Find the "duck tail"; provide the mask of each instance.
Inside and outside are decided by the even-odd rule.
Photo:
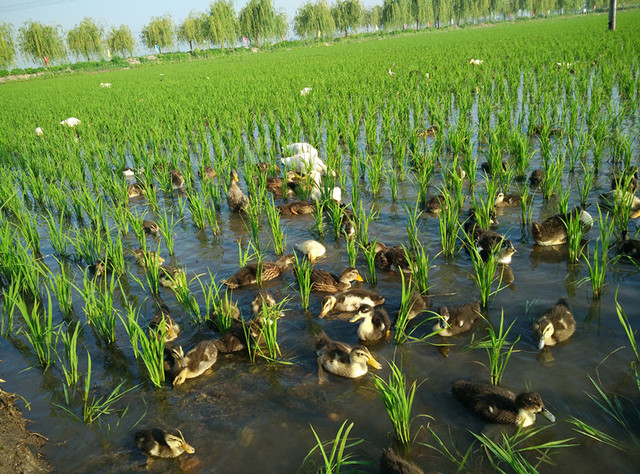
[[[317,350],[327,345],[331,340],[323,330],[320,331],[320,332],[316,334],[316,348]]]

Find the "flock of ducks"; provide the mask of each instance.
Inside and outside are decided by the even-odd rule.
[[[327,380],[326,372],[342,377],[359,378],[368,373],[368,367],[383,368],[370,352],[368,345],[385,341],[390,337],[394,325],[384,307],[385,297],[374,292],[351,285],[364,281],[357,269],[348,266],[339,274],[313,267],[310,275],[311,291],[328,294],[322,300],[320,318],[336,313],[349,313],[348,321],[358,323],[357,336],[360,344],[352,346],[343,342],[331,340],[323,330],[317,335],[315,343],[320,384]],[[173,374],[173,387],[177,386],[208,371],[217,362],[218,354],[242,350],[259,339],[261,327],[268,322],[264,310],[277,305],[272,295],[260,292],[252,302],[254,317],[248,324],[253,341],[249,340],[245,331],[237,329],[244,324],[237,304],[228,301],[222,310],[232,314],[234,324],[229,332],[217,339],[200,342],[185,354],[181,345],[169,346],[170,357],[166,369]],[[531,392],[516,394],[500,387],[459,380],[453,383],[451,391],[454,397],[485,421],[526,427],[533,424],[538,413],[554,421],[539,395]],[[285,178],[269,177],[267,189],[282,197],[284,189],[294,190],[300,184],[293,182],[300,174],[312,176],[313,190],[320,191],[320,178],[328,173],[327,167],[318,156],[317,150],[307,143],[296,143],[284,148],[293,155],[280,160],[290,171]],[[567,341],[575,333],[576,321],[565,299],[561,299],[533,322],[532,330],[539,350]],[[586,230],[593,226],[593,219],[585,209],[578,207],[567,213],[555,215],[540,223],[532,222],[531,234],[537,244],[543,246],[559,245],[567,242],[567,221],[577,219]],[[432,330],[445,338],[468,332],[482,316],[480,302],[474,301],[456,306],[443,306],[433,312],[438,316]],[[154,457],[172,457],[195,452],[179,431],[169,432],[153,429],[140,431],[136,435],[136,444],[146,455]],[[231,290],[278,278],[293,266],[296,257],[287,253],[274,262],[250,263],[222,281]],[[464,225],[464,229],[484,256],[497,249],[499,264],[508,265],[516,251],[512,243],[501,234],[480,227],[471,216]],[[389,247],[376,242],[374,262],[377,268],[390,271],[410,272],[410,255],[401,245]],[[231,182],[227,194],[227,201],[232,212],[245,212],[250,201],[238,184],[240,179],[235,171],[231,171]],[[152,329],[164,325],[166,342],[174,341],[180,333],[180,327],[167,312],[161,311],[151,322]],[[277,207],[282,216],[295,216],[315,212],[317,195],[314,200],[289,202]],[[327,251],[320,243],[309,239],[295,247],[313,263]],[[411,296],[409,320],[428,309],[427,298],[415,291]],[[495,207],[521,206],[520,195],[497,193]],[[640,258],[640,241],[625,238],[620,250],[634,258]],[[428,210],[433,213],[441,212],[444,201],[441,195],[429,199]],[[159,227],[151,221],[143,221],[143,230],[150,235],[158,235]],[[171,179],[176,190],[185,184],[178,171],[171,171]],[[530,177],[531,186],[537,186],[545,175],[539,170],[535,170]],[[150,259],[142,250],[134,250],[134,255],[141,263],[148,264]],[[613,200],[629,198],[615,189],[607,197]],[[201,179],[215,179],[215,171],[204,168]],[[341,203],[348,225],[354,225],[353,216]],[[340,188],[332,191],[332,197],[340,204]],[[151,260],[159,266],[163,259],[154,255]],[[393,464],[401,461],[388,458],[383,461]],[[629,202],[636,207],[636,198]]]

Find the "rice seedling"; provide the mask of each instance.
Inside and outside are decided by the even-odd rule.
[[[55,274],[51,273],[52,279],[52,283],[51,288],[54,292],[58,301],[58,306],[63,315],[69,315],[72,311],[73,307],[72,306],[72,275],[69,274],[65,265],[59,262],[59,272]]]
[[[470,276],[476,284],[480,294],[480,302],[483,307],[487,307],[491,297],[503,289],[501,285],[502,272],[500,272],[500,278],[497,277],[498,260],[497,255],[502,245],[496,246],[487,254],[486,259],[483,258],[475,243],[472,234],[468,234],[463,230],[466,241],[467,248],[472,259],[474,271]],[[498,284],[496,289],[492,290],[493,283],[498,279]]]
[[[443,196],[442,209],[439,216],[438,229],[442,249],[442,253],[445,258],[451,258],[455,253],[458,236],[459,224],[458,220],[459,208],[457,205],[457,200],[453,199],[447,190],[442,190],[441,196]]]
[[[519,129],[514,129],[509,138],[509,145],[510,153],[516,165],[515,175],[518,180],[524,180],[526,177],[528,166],[535,152],[535,151],[531,149],[529,137]]]
[[[347,247],[347,252],[349,260],[349,265],[355,268],[358,252],[358,248],[356,244],[356,239],[350,236],[346,235],[345,234],[345,238]]]
[[[486,348],[487,354],[489,358],[489,367],[492,385],[500,385],[502,379],[508,363],[515,349],[515,345],[520,340],[520,335],[516,340],[511,343],[507,342],[507,337],[516,320],[514,320],[505,331],[504,328],[504,311],[501,311],[500,323],[497,334],[492,325],[488,325],[489,339]]]
[[[457,472],[465,471],[465,466],[471,455],[474,451],[475,441],[471,443],[466,452],[462,453],[457,447],[453,437],[451,434],[451,427],[448,427],[452,448],[448,447],[444,440],[438,436],[434,430],[428,425],[427,429],[431,435],[435,442],[434,444],[418,443],[437,452],[454,464],[457,468]]]
[[[207,223],[207,217],[204,204],[199,194],[195,193],[192,193],[187,195],[187,200],[190,212],[192,217],[192,221],[195,227],[200,230],[205,230]]]
[[[398,175],[396,169],[388,162],[385,172],[386,179],[388,184],[390,194],[392,202],[396,202],[398,198]],[[402,169],[400,169],[400,175],[404,176]],[[404,160],[401,160],[401,163],[404,163]]]
[[[272,197],[265,206],[265,212],[271,230],[273,247],[277,256],[282,256],[286,247],[286,236],[283,231],[279,213],[273,201]],[[322,234],[322,230],[318,229],[319,233]],[[320,217],[322,223],[322,214]]]
[[[65,214],[61,213],[59,219],[60,225],[56,225],[55,221],[51,212],[49,210],[49,217],[43,217],[47,223],[47,226],[49,230],[49,237],[54,253],[57,257],[64,258],[68,256],[68,242],[69,240],[66,233],[64,232],[62,222]]]
[[[167,250],[171,256],[175,255],[175,239],[174,232],[175,226],[183,219],[179,219],[176,221],[174,216],[172,213],[171,215],[170,221],[167,215],[166,208],[163,212],[158,214],[157,219],[157,223],[159,227],[166,246]]]
[[[582,179],[578,181],[578,191],[581,201],[581,206],[586,206],[588,200],[589,194],[593,186],[595,175],[595,171],[592,167],[582,164],[583,171],[583,175]]]
[[[214,322],[217,332],[223,334],[230,329],[234,320],[234,315],[236,307],[231,301],[230,292],[225,291],[224,296],[221,296],[222,284],[217,284],[214,277],[209,271],[209,284],[206,286],[198,276],[198,280],[205,300],[205,319],[211,319],[215,314]]]
[[[305,258],[299,258],[297,252],[294,252],[295,264],[295,274],[299,287],[299,292],[303,310],[308,312],[311,290],[311,276],[312,266],[310,261]]]
[[[418,203],[417,200],[415,204],[413,211],[404,203],[403,206],[407,219],[406,229],[409,242],[412,249],[417,247],[420,244],[418,236],[418,229],[419,219],[423,212],[419,210]]]
[[[343,212],[342,208],[338,202],[332,199],[328,199],[323,203],[322,208],[327,210],[332,227],[334,237],[337,241],[339,239],[342,232],[343,225],[343,219],[348,219],[348,216]],[[318,225],[319,217],[314,214],[314,218],[316,222],[316,229]],[[316,206],[316,212],[320,211],[319,210],[320,206]]]
[[[277,340],[278,320],[282,315],[284,307],[288,301],[288,298],[273,306],[269,306],[267,302],[263,299],[261,316],[264,321],[258,322],[255,320],[248,324],[242,321],[246,340],[254,342],[247,347],[251,361],[255,363],[257,356],[270,362],[276,362],[288,364],[288,362],[279,359],[282,354]]]
[[[360,245],[366,245],[368,241],[369,226],[373,220],[377,218],[379,210],[373,207],[373,204],[368,213],[363,208],[362,202],[361,201],[355,211],[356,237]]]
[[[319,472],[338,474],[345,469],[351,471],[353,467],[360,466],[366,466],[370,464],[369,462],[358,460],[355,454],[349,451],[365,441],[362,439],[352,439],[348,437],[354,425],[353,421],[347,426],[348,420],[345,420],[339,429],[334,439],[330,441],[322,442],[311,424],[310,427],[316,441],[316,445],[312,448],[304,459],[301,468],[309,464],[314,471]],[[322,458],[322,464],[319,464],[315,459],[319,452]]]
[[[112,274],[110,281],[106,283],[104,289],[100,289],[96,280],[88,277],[88,270],[85,270],[83,276],[83,288],[73,285],[84,300],[83,310],[88,323],[96,333],[96,337],[104,343],[108,345],[115,344],[116,336],[116,325],[118,317],[118,312],[114,305],[114,295],[117,281],[114,274]]]
[[[77,351],[77,345],[80,332],[80,322],[67,323],[66,328],[60,325],[56,334],[56,347],[59,339],[61,339],[63,344],[63,354],[61,358],[57,353],[58,359],[62,368],[66,383],[69,389],[74,390],[80,379],[80,374],[78,366],[79,361]]]
[[[418,242],[418,246],[411,252],[405,248],[405,254],[409,263],[409,266],[411,277],[415,283],[417,290],[423,295],[427,295],[430,288],[429,279],[429,271],[433,266],[431,263],[431,258],[422,244]]]
[[[550,158],[546,161],[544,167],[544,179],[541,184],[541,187],[544,199],[548,199],[559,192],[561,189],[562,179],[565,161],[565,157],[564,153],[559,152],[555,158],[555,159]]]
[[[27,303],[21,295],[10,295],[14,297],[12,304],[16,306],[21,314],[25,324],[25,328],[24,333],[33,349],[40,365],[45,371],[50,367],[55,349],[54,345],[53,308],[51,297],[49,290],[45,288],[47,295],[47,307],[41,307],[41,303],[37,300],[34,301],[31,309],[29,309]]]
[[[9,285],[2,289],[3,303],[0,315],[1,316],[0,325],[0,336],[7,338],[13,334],[13,326],[16,303],[20,297],[20,288],[21,284],[18,279],[14,279]]]
[[[96,232],[88,228],[82,228],[77,230],[75,242],[74,241],[75,252],[78,258],[84,260],[87,265],[95,265],[104,253],[104,244],[103,239],[99,232]]]
[[[415,380],[410,386],[402,372],[402,366],[398,367],[393,360],[389,364],[391,371],[388,381],[374,374],[373,377],[375,388],[384,405],[395,432],[395,438],[403,447],[408,447],[411,442],[411,425],[414,420],[411,416],[412,408],[417,385]]]
[[[584,256],[588,269],[589,279],[591,283],[593,298],[598,299],[602,296],[609,259],[608,251],[611,237],[613,233],[613,220],[609,221],[603,217],[600,206],[598,206],[599,218],[598,222],[599,236],[594,245],[592,257],[590,258],[588,251]]]
[[[519,190],[521,201],[520,205],[521,209],[521,226],[523,229],[528,231],[532,221],[533,207],[533,197],[530,193],[528,186],[524,185]]]
[[[188,281],[184,270],[180,269],[173,273],[165,272],[165,277],[170,281],[177,301],[183,308],[191,314],[195,321],[200,321],[201,319],[200,308],[197,300],[189,288],[190,281]]]
[[[256,257],[260,256],[260,243],[259,239],[260,227],[261,205],[257,199],[253,200],[250,200],[250,203],[247,209],[247,216],[249,221],[249,225],[247,229],[252,238],[252,243],[254,248],[256,252]]]
[[[487,179],[485,185],[485,190],[477,198],[474,194],[473,203],[475,215],[475,218],[479,226],[486,229],[490,228],[492,220],[492,211],[494,210],[496,197],[498,190],[498,186],[497,181],[491,179]]]
[[[362,251],[365,257],[369,274],[367,282],[371,285],[376,285],[376,271],[375,260],[377,239],[364,245],[359,244]]]

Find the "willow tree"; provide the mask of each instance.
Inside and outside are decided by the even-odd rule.
[[[277,12],[273,5],[272,0],[250,0],[241,11],[239,17],[240,32],[259,47],[261,40],[264,40],[285,34],[286,30],[286,17],[284,12]]]
[[[0,68],[6,69],[14,62],[15,54],[15,44],[13,38],[13,28],[11,24],[5,23],[0,23]]]
[[[61,33],[61,27],[56,25],[45,25],[39,22],[28,21],[19,30],[18,40],[20,49],[25,56],[29,57],[35,61],[42,61],[44,65],[47,65],[47,60],[54,61],[66,58],[66,52]]]
[[[367,31],[371,27],[375,28],[380,25],[381,21],[381,13],[382,9],[380,5],[376,5],[364,11],[363,16],[363,24],[367,26]]]
[[[411,0],[410,5],[410,14],[411,18],[415,21],[417,31],[421,25],[426,25],[433,17],[432,0]]]
[[[336,4],[332,7],[331,11],[337,28],[345,33],[348,38],[350,28],[355,29],[361,24],[363,16],[363,9],[359,0],[337,0]]]
[[[218,0],[211,3],[206,25],[205,28],[209,41],[219,44],[222,49],[227,45],[235,43],[238,38],[238,21],[236,13],[232,3],[228,0]]]
[[[294,21],[294,30],[300,37],[307,38],[311,38],[316,36],[325,36],[333,34],[335,30],[335,23],[329,7],[325,0],[320,0],[315,3],[308,2],[298,9]]]
[[[449,0],[433,0],[433,5],[434,15],[438,29],[441,25],[442,21],[448,22],[448,20],[450,13],[450,4]]]
[[[91,18],[86,17],[77,25],[67,33],[67,45],[70,51],[77,57],[83,56],[88,62],[92,57],[101,56],[102,46],[103,29],[94,23]]]
[[[385,0],[382,7],[382,18],[381,20],[386,29],[398,29],[411,20],[410,11],[410,6],[408,0]]]
[[[119,53],[122,57],[127,53],[132,57],[135,43],[129,27],[123,24],[118,27],[112,26],[107,35],[107,47],[114,53]]]
[[[157,46],[158,50],[161,54],[163,49],[172,46],[174,42],[174,31],[173,22],[169,14],[162,17],[152,17],[151,22],[143,27],[141,35],[142,42],[148,49],[153,49]]]
[[[177,34],[178,41],[187,42],[189,45],[191,51],[193,51],[193,43],[200,44],[207,38],[206,30],[206,26],[208,19],[204,13],[199,13],[192,11],[189,14],[182,24],[179,25],[176,32]]]

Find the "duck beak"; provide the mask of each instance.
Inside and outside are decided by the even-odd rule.
[[[377,369],[382,369],[382,365],[378,362],[371,356],[370,357],[367,362],[368,362],[369,365]]]
[[[544,338],[540,338],[538,345],[538,350],[542,350],[543,349],[545,345],[544,340]]]
[[[351,323],[357,322],[359,320],[363,318],[362,314],[360,313],[358,313],[354,315],[349,321]]]
[[[359,274],[358,274],[355,281],[362,282],[364,281],[363,277]]]
[[[545,408],[544,407],[540,413],[540,414],[546,418],[551,422],[555,422],[556,418],[555,417],[550,411]]]
[[[165,341],[171,341],[175,340],[178,336],[178,335],[173,327],[168,327],[166,331]]]
[[[183,442],[181,445],[181,448],[186,452],[190,454],[196,453],[195,452],[195,448],[194,448],[190,445],[184,441]]]

